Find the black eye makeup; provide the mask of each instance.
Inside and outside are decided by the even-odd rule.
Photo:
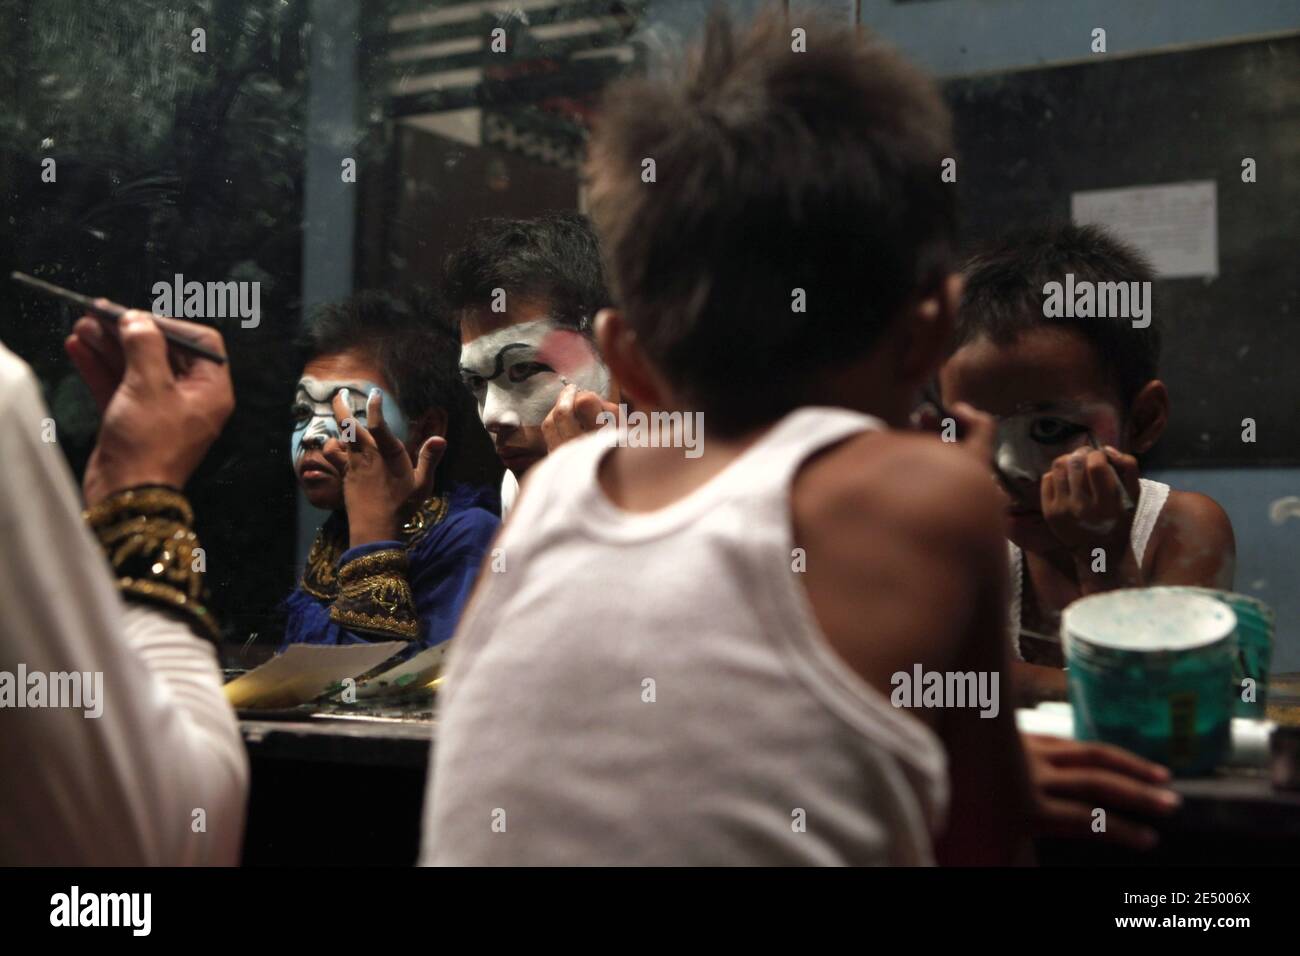
[[[507,373],[508,380],[513,383],[520,383],[538,374],[545,372],[554,373],[554,368],[544,363],[532,361],[525,361],[510,366]]]
[[[1030,424],[1029,437],[1037,443],[1047,445],[1055,445],[1063,443],[1089,430],[1087,426],[1061,418],[1049,417],[1035,418]]]
[[[333,400],[343,388],[339,388],[322,400],[318,400],[308,392],[302,390],[291,407],[291,416],[296,423],[301,424],[318,415],[325,417],[333,417]],[[354,386],[347,386],[349,393],[347,402],[352,416],[364,421],[366,415],[368,395],[365,390]]]

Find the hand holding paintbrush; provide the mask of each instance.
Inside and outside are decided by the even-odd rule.
[[[1135,512],[1135,495],[1139,487],[1135,460],[1109,447],[1103,447],[1090,427],[1081,428],[1086,445],[1051,459],[1038,453],[1047,449],[1023,437],[1029,433],[1014,426],[1015,415],[991,427],[994,433],[973,442],[968,438],[971,426],[988,417],[960,403],[951,409],[946,407],[931,388],[913,417],[913,425],[924,430],[937,431],[945,438],[986,454],[1005,491],[1014,499],[1041,505],[1042,513],[1062,543],[1090,550],[1093,544],[1114,534],[1126,538]]]
[[[1124,481],[1107,455],[1107,465],[1114,476],[1119,489],[1119,494],[1122,506],[1126,512],[1133,511],[1135,507],[1135,502],[1125,487]],[[1104,451],[1093,432],[1089,429],[1087,436],[1090,447],[1096,451]]]
[[[1131,535],[1136,513],[1135,502],[1141,489],[1138,463],[1133,456],[1124,454],[1109,446],[1101,446],[1090,433],[1080,446],[1055,458],[1040,482],[1041,515],[1056,541],[1072,554],[1081,567],[1091,567],[1099,548],[1111,558],[1106,566],[1117,568],[1118,557],[1132,556]]]
[[[87,505],[93,505],[116,491],[148,485],[183,488],[224,425],[235,405],[228,363],[189,359],[192,350],[175,349],[173,335],[224,360],[224,341],[215,329],[128,309],[113,323],[86,316],[76,322],[64,348],[88,387],[102,415],[98,439],[86,467],[83,485]]]
[[[11,273],[11,279],[27,288],[47,296],[61,300],[82,309],[86,313],[114,327],[129,310],[125,307],[102,298],[94,299],[37,278],[16,271]],[[178,349],[187,353],[222,365],[227,361],[225,356],[205,346],[194,337],[160,321],[159,325],[165,338]]]

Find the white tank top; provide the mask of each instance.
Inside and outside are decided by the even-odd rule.
[[[1158,517],[1166,502],[1171,489],[1167,484],[1152,480],[1139,478],[1140,489],[1131,530],[1131,545],[1140,568]],[[1013,650],[1017,659],[1024,660],[1020,644],[1024,578],[1024,564],[1021,548],[1008,541],[1011,584],[1011,598],[1009,612],[1009,626]],[[1049,635],[1059,640],[1060,635]]]
[[[608,441],[601,433],[566,444],[537,466],[496,546],[505,571],[484,571],[479,593],[452,646],[439,715],[425,814],[422,861],[435,864],[644,865],[928,864],[948,800],[945,752],[936,734],[863,681],[832,651],[816,624],[792,561],[791,481],[800,464],[816,451],[883,423],[863,415],[829,408],[805,408],[788,415],[718,475],[683,499],[653,513],[626,513],[607,500],[596,479]]]

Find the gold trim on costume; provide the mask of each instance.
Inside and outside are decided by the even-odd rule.
[[[406,551],[393,548],[373,552],[349,562],[339,570],[340,593],[331,606],[330,619],[351,630],[360,630],[409,639],[417,637],[419,628],[407,575],[409,563]]]
[[[180,491],[162,486],[144,486],[122,490],[111,494],[98,504],[85,511],[83,517],[94,529],[106,522],[113,522],[125,514],[162,516],[169,511],[174,519],[187,526],[193,525],[193,511],[186,498]]]
[[[331,602],[338,594],[338,564],[347,548],[347,523],[337,515],[332,515],[319,530],[308,556],[301,582],[302,588],[309,594],[325,602]]]
[[[435,526],[445,520],[449,509],[449,500],[447,495],[439,495],[426,500],[410,519],[403,525],[402,534],[403,540],[408,550],[414,546]]]
[[[431,529],[445,520],[449,510],[449,499],[445,494],[428,498],[404,525],[400,533],[403,547],[375,551],[339,566],[343,555],[349,549],[346,516],[339,512],[331,516],[320,529],[309,554],[300,584],[304,591],[318,599],[331,604],[330,619],[346,629],[411,640],[419,636],[419,624],[408,579],[409,562],[408,553]]]
[[[160,486],[146,486],[116,492],[85,512],[84,517],[103,548],[116,576],[119,589],[124,597],[155,604],[180,613],[204,636],[216,641],[220,636],[219,627],[205,605],[203,571],[195,568],[199,540],[191,528],[194,513],[184,495],[177,490]]]
[[[339,511],[327,519],[318,532],[308,556],[300,584],[304,591],[322,601],[331,602],[339,595],[339,563],[348,549],[348,529],[345,515]],[[449,510],[449,500],[445,494],[428,498],[404,525],[400,534],[405,547],[408,551],[422,540],[431,529],[445,520]]]

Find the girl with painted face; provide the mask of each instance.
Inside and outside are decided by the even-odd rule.
[[[449,331],[386,297],[367,292],[319,312],[307,335],[308,358],[294,392],[291,458],[300,487],[311,505],[332,512],[317,534],[301,582],[287,600],[288,617],[284,645],[300,642],[334,644],[396,639],[410,642],[410,650],[444,648],[453,631],[498,523],[495,496],[489,490],[440,479],[456,449],[458,422],[467,412],[455,369],[456,345]]]
[[[1095,227],[1062,226],[1017,233],[983,249],[967,269],[965,298],[957,329],[957,346],[938,376],[944,404],[965,402],[999,419],[994,468],[1006,495],[1013,589],[1012,624],[1023,675],[1035,693],[1058,696],[1064,693],[1063,657],[1058,635],[1060,611],[1079,596],[1120,587],[1171,584],[1231,587],[1235,553],[1232,529],[1225,513],[1212,499],[1140,477],[1137,456],[1151,449],[1164,430],[1169,414],[1168,392],[1157,376],[1159,342],[1155,326],[1135,327],[1129,318],[1045,318],[1042,287],[1071,273],[1077,282],[1150,281],[1150,271],[1139,255]]]
[[[503,514],[512,506],[522,475],[561,443],[597,428],[600,412],[617,413],[618,391],[592,340],[591,318],[608,302],[596,239],[584,217],[562,213],[531,220],[488,219],[475,225],[466,243],[449,258],[443,288],[461,329],[460,376],[476,403],[479,416],[506,471],[502,483]]]

